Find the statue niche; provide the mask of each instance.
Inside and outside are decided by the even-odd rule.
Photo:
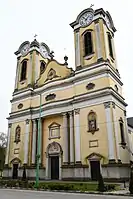
[[[92,132],[93,133],[98,130],[97,125],[97,117],[95,112],[91,111],[90,112],[88,115],[88,132]]]

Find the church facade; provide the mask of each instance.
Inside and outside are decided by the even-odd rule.
[[[122,83],[117,66],[114,42],[114,37],[116,30],[111,15],[102,9],[93,10],[92,8],[87,8],[80,13],[74,22],[69,25],[74,29],[75,53],[75,69],[68,67],[68,57],[64,56],[64,63],[58,63],[54,58],[53,52],[51,52],[49,47],[44,43],[39,43],[36,39],[32,42],[26,41],[20,45],[19,49],[14,53],[17,57],[17,66],[16,71],[15,86],[11,103],[11,112],[8,119],[8,140],[7,153],[5,162],[4,177],[14,178],[18,178],[22,177],[23,167],[25,166],[28,179],[35,179],[37,152],[38,150],[40,155],[39,162],[40,166],[39,171],[39,178],[48,180],[52,179],[67,180],[89,179],[96,180],[100,171],[105,179],[118,179],[127,178],[129,175],[130,159],[130,155],[128,151],[124,149],[129,143],[128,131],[126,115],[126,102],[122,95]]]

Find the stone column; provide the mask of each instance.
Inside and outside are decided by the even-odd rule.
[[[114,143],[113,128],[111,116],[111,109],[110,104],[112,103],[108,102],[106,102],[104,103],[106,118],[107,131],[108,139],[108,158],[110,162],[114,162],[115,160],[114,147]]]
[[[69,117],[70,121],[70,163],[73,164],[74,162],[74,138],[73,129],[74,131],[73,126],[73,116],[72,112],[69,113],[70,119]]]
[[[125,125],[125,126],[124,130],[125,128],[124,133],[125,141],[127,145],[128,146],[129,146],[129,142],[128,131],[128,127],[126,115],[126,110],[124,110],[124,119],[125,123],[124,121]]]
[[[30,53],[30,58],[28,66],[27,70],[28,68],[28,86],[32,85],[31,84],[32,76],[32,53]]]
[[[40,159],[39,159],[39,163],[41,164],[42,163],[42,141],[43,139],[42,139],[42,119],[41,119],[40,132],[39,132],[39,119],[37,121],[38,121],[38,133],[40,133],[40,146],[39,145]],[[37,142],[37,147],[38,147],[38,142]],[[39,134],[38,134],[39,135]]]
[[[19,76],[19,67],[20,69],[19,64],[20,59],[18,57],[17,61],[16,74],[15,81],[15,85],[14,89],[16,90],[18,86]]]
[[[78,30],[75,35],[75,61],[76,67],[80,66],[81,65],[80,54],[80,35]]]
[[[47,153],[46,156],[46,172],[45,176],[46,174],[45,179],[48,179],[49,177],[49,168],[48,170],[49,163],[48,165],[49,161],[49,158]]]
[[[63,116],[63,163],[66,164],[68,163],[68,130],[67,117],[67,113],[64,113]]]
[[[80,149],[81,151],[80,140],[80,109],[78,109],[74,111],[74,125],[75,139],[75,159],[76,163],[81,163],[81,153]]]
[[[36,58],[35,65],[35,83],[39,77],[39,70],[40,72],[39,67],[39,54],[40,53],[36,52],[36,56],[35,60]]]
[[[116,144],[117,156],[118,161],[121,161],[120,154],[120,149],[118,135],[118,130],[119,126],[118,128],[118,123],[116,115],[116,109],[114,101],[112,104],[113,108],[113,119],[114,123],[115,135]]]
[[[33,127],[32,140],[32,164],[35,164],[36,158],[36,137],[37,129],[37,125],[36,120],[33,120]]]
[[[62,178],[62,170],[61,165],[62,167],[61,162],[61,154],[59,154],[59,180],[63,179]]]
[[[97,51],[97,55],[98,59],[102,58],[102,48],[101,44],[100,31],[100,26],[99,22],[95,24],[96,40],[97,49],[96,47]]]
[[[29,136],[30,126],[30,122],[27,118],[26,122],[25,133],[24,146],[24,164],[28,164],[28,155],[29,141]]]
[[[10,142],[11,132],[11,128],[12,124],[8,124],[8,139],[7,144],[6,155],[5,164],[8,165],[9,161],[9,152]]]

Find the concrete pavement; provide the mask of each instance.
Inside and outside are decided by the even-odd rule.
[[[6,189],[0,189],[0,199],[82,199],[80,198],[85,199],[129,199],[129,196],[116,196],[100,195],[78,194],[68,193],[50,192],[36,191],[24,190]]]

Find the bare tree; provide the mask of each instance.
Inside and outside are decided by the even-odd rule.
[[[0,133],[0,148],[6,148],[7,146],[7,135],[5,133],[1,132]]]

